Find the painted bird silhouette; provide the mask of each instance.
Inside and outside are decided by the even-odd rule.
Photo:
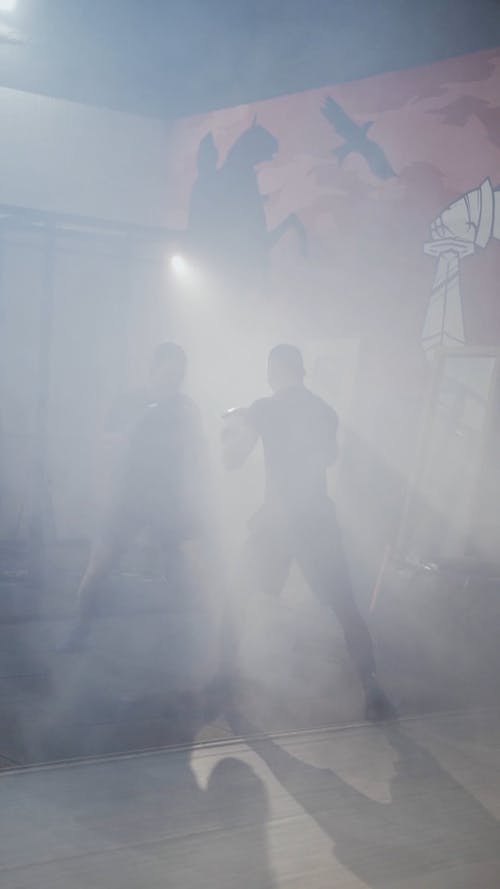
[[[351,153],[358,153],[364,157],[373,173],[380,179],[387,179],[396,175],[380,145],[367,136],[367,132],[372,125],[372,121],[358,125],[333,98],[327,97],[321,109],[322,113],[338,134],[345,139],[343,144],[334,149],[332,153],[338,158],[339,164]]]

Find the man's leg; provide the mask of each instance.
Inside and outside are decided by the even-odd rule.
[[[249,594],[256,591],[260,591],[271,597],[277,598],[281,593],[288,578],[292,559],[288,537],[282,529],[271,522],[263,521],[252,528],[246,543],[244,561],[247,589]]]
[[[373,644],[368,628],[358,608],[353,591],[346,557],[336,520],[332,517],[307,524],[303,530],[294,532],[295,549],[297,560],[306,580],[314,593],[321,602],[333,610],[343,630],[348,651],[356,667],[366,695],[366,716],[371,719],[379,719],[388,718],[395,715],[394,707],[381,689],[376,676],[376,667]]]
[[[281,531],[267,516],[264,509],[250,522],[250,533],[245,543],[237,579],[232,585],[232,590],[227,597],[225,611],[223,617],[221,639],[223,670],[228,676],[237,675],[239,668],[239,651],[241,636],[241,628],[245,625],[244,614],[248,597],[261,593],[277,598],[284,587],[290,569],[291,557],[287,539]]]
[[[88,564],[77,591],[77,619],[66,648],[70,650],[78,650],[84,643],[88,635],[95,617],[103,583],[112,569],[116,565],[130,540],[137,531],[141,524],[138,517],[122,505],[121,511],[115,510],[101,539],[93,548]]]

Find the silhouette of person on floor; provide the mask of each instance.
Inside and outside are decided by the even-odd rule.
[[[133,427],[128,444],[122,473],[116,487],[104,532],[94,549],[78,591],[79,615],[68,648],[77,648],[86,638],[99,601],[101,585],[124,551],[142,530],[146,529],[161,552],[168,570],[182,558],[182,546],[188,540],[202,536],[208,527],[207,459],[198,406],[181,391],[186,369],[186,355],[179,345],[166,342],[156,349],[151,375],[150,393],[154,400],[149,404]]]
[[[305,762],[271,739],[253,740],[259,732],[243,718],[235,714],[230,721],[236,733],[248,738],[247,743],[261,758],[277,780],[334,843],[334,855],[339,862],[372,889],[386,889],[390,886],[448,887],[493,886],[500,862],[500,826],[491,813],[450,774],[426,748],[415,741],[396,722],[378,728],[396,753],[395,772],[390,784],[390,802],[379,802],[367,796],[347,782],[331,768],[321,768]]]
[[[337,415],[333,409],[304,385],[304,369],[302,355],[296,346],[281,343],[271,350],[268,360],[268,382],[274,394],[256,401],[249,407],[228,412],[223,433],[224,461],[228,469],[240,468],[259,440],[262,440],[266,477],[265,503],[250,522],[250,536],[248,542],[248,573],[264,592],[277,596],[284,587],[292,560],[296,560],[311,589],[322,603],[333,609],[343,629],[348,650],[357,668],[365,692],[367,718],[378,719],[394,715],[394,709],[377,681],[372,639],[356,604],[334,506],[327,493],[327,469],[334,462],[337,452]]]
[[[205,807],[220,829],[211,841],[211,854],[206,857],[203,871],[206,879],[205,886],[231,889],[238,885],[254,889],[272,889],[276,884],[269,860],[269,842],[267,836],[267,825],[270,815],[267,789],[264,782],[247,763],[236,757],[226,757],[217,763],[210,775],[205,793]]]
[[[68,783],[68,771],[60,770],[56,788],[52,788],[58,803],[51,827],[56,838],[60,829],[65,830],[68,820],[86,834],[90,828],[114,846],[134,844],[148,850],[148,868],[145,874],[139,870],[145,861],[139,856],[138,871],[133,873],[137,887],[151,880],[158,886],[163,872],[165,886],[183,886],[225,889],[273,889],[276,885],[270,858],[267,832],[270,810],[266,785],[249,763],[238,756],[227,756],[214,748],[208,759],[201,753],[203,771],[209,766],[206,785],[200,783],[193,759],[193,746],[206,721],[202,700],[193,700],[184,712],[182,734],[169,740],[182,745],[180,749],[158,750],[148,755],[112,758],[94,767],[99,770],[97,778],[86,782],[86,792],[82,795],[74,792],[79,780],[73,771]],[[123,739],[128,724],[122,721],[117,728],[117,744],[110,749],[124,750]],[[131,714],[130,724],[136,728],[132,733],[137,743],[138,717]],[[168,723],[175,714],[175,708],[168,713]]]

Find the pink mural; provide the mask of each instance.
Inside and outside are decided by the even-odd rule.
[[[431,225],[447,206],[488,179],[494,188],[500,181],[500,50],[490,50],[412,70],[392,72],[360,81],[318,89],[182,120],[174,126],[170,162],[170,225],[179,231],[190,231],[192,248],[240,284],[250,272],[251,284],[270,299],[295,309],[309,328],[329,329],[332,335],[391,341],[391,350],[420,348],[439,260],[437,253],[423,249],[431,239]],[[464,337],[468,342],[488,344],[500,340],[500,299],[496,296],[500,267],[500,246],[489,246],[489,236],[460,258],[461,291],[464,307]],[[445,236],[462,240],[465,233],[459,228]]]
[[[352,430],[339,474],[349,485],[348,499],[359,539],[365,521],[370,545],[379,530],[381,544],[394,537],[399,523],[401,496],[413,461],[429,367],[428,358],[437,345],[468,343],[483,346],[500,343],[500,213],[497,208],[500,180],[500,48],[452,59],[417,69],[399,71],[180,120],[173,128],[170,161],[170,225],[185,236],[185,243],[203,267],[213,268],[229,291],[229,302],[251,304],[265,327],[268,306],[289,320],[298,345],[321,342],[323,351],[308,366],[332,367],[331,400],[337,407],[339,370],[334,343],[352,341],[358,344],[345,411],[341,404],[341,420]],[[222,341],[220,378],[228,377],[226,343]],[[234,351],[241,371],[242,355],[251,355],[253,345]],[[382,504],[387,525],[382,529]]]

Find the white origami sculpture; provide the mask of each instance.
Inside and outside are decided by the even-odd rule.
[[[431,241],[424,245],[425,252],[437,258],[437,268],[431,296],[422,332],[422,344],[425,351],[429,353],[439,347],[464,344],[466,340],[464,326],[462,299],[460,288],[460,262],[464,257],[473,253],[476,247],[485,248],[492,237],[500,240],[500,189],[493,189],[490,179],[486,178],[479,187],[468,192],[444,209],[431,225]]]

